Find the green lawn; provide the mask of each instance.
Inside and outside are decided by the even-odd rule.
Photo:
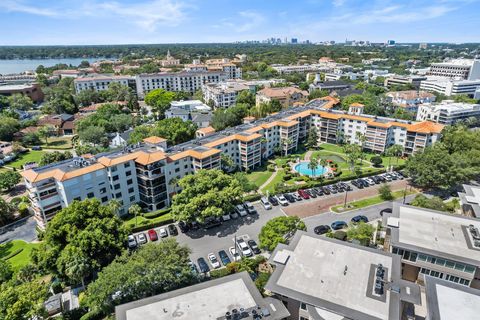
[[[17,159],[13,162],[6,164],[6,166],[11,167],[13,167],[17,169],[23,169],[23,165],[28,162],[39,162],[42,156],[45,152],[43,151],[35,151],[31,150],[31,151],[19,155]]]
[[[129,227],[135,227],[136,222],[136,218],[137,220],[137,226],[148,224],[161,222],[166,221],[172,219],[171,213],[167,213],[158,217],[149,219],[139,215],[139,216],[136,217],[138,218],[132,217],[131,219],[127,220],[124,221],[124,225],[128,226]]]
[[[262,171],[255,171],[247,174],[246,176],[248,180],[257,186],[257,188],[264,184],[273,173],[273,172],[268,171],[266,168],[263,168]]]
[[[340,210],[343,206],[343,204],[332,207],[331,210],[334,212],[339,213],[343,212],[362,208],[381,203],[385,201],[386,200],[381,199],[380,196],[375,196],[373,197],[367,198],[352,202],[348,203],[349,207],[349,208],[345,210]],[[404,190],[398,190],[400,191],[396,191],[392,192],[394,199],[398,199],[404,196],[403,195]],[[417,193],[418,192],[414,190],[412,191],[407,191],[407,195],[409,195]]]
[[[12,253],[19,251],[20,252],[7,260],[9,261],[15,271],[26,265],[30,262],[30,253],[32,249],[40,245],[37,243],[28,243],[24,241],[20,240],[13,240],[13,241],[0,245],[0,258],[2,259]]]
[[[285,171],[283,169],[279,169],[281,170],[278,170],[277,174],[273,180],[263,189],[261,191],[266,194],[267,190],[270,194],[274,194],[274,188],[276,184],[283,181],[283,176],[285,175]]]
[[[52,137],[48,138],[48,143],[47,145],[43,139],[42,138],[42,142],[41,146],[44,148],[51,149],[71,149],[73,148],[72,143],[72,137]]]

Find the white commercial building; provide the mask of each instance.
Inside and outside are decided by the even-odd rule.
[[[474,59],[454,59],[446,62],[436,63],[432,64],[429,71],[426,75],[439,76],[458,79],[469,80],[476,80],[480,79],[480,60]]]
[[[76,93],[86,90],[92,90],[97,92],[107,90],[111,83],[118,83],[129,87],[135,90],[135,77],[131,76],[126,76],[104,75],[96,74],[91,76],[79,77],[74,80],[74,84]]]
[[[185,121],[189,120],[193,122],[200,128],[204,128],[209,126],[211,121],[212,115],[211,108],[199,100],[189,100],[185,101],[173,101],[170,108],[165,112],[165,118],[179,118]]]
[[[385,95],[388,101],[392,103],[396,108],[402,108],[407,111],[416,114],[418,110],[418,105],[425,103],[431,103],[436,100],[436,96],[430,92],[413,90],[406,91],[399,91],[389,92]]]
[[[480,79],[474,80],[456,80],[443,77],[428,77],[427,79],[422,81],[420,85],[420,89],[423,90],[439,93],[447,96],[460,95],[460,94],[464,95],[475,96],[476,91],[480,90]]]
[[[423,104],[419,105],[417,116],[417,121],[431,121],[447,125],[451,125],[463,120],[473,117],[480,118],[480,104],[456,103],[450,100],[445,100],[438,104]]]

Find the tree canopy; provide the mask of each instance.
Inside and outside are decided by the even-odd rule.
[[[20,182],[21,177],[19,173],[14,171],[3,171],[5,172],[0,172],[0,190],[9,190],[13,188],[14,186]]]
[[[272,252],[279,243],[286,243],[294,234],[296,230],[306,230],[306,227],[303,221],[301,221],[299,217],[293,216],[280,216],[282,217],[277,217],[268,221],[265,226],[263,226],[259,235],[259,246]]]
[[[170,103],[174,100],[175,96],[175,92],[170,92],[163,89],[155,89],[146,94],[144,99],[146,104],[150,106],[153,110],[157,119],[159,118],[163,118],[166,110],[168,110],[170,106]]]
[[[34,249],[32,256],[34,263],[44,270],[69,280],[74,281],[69,273],[69,269],[79,256],[87,262],[88,268],[84,275],[87,276],[107,265],[121,252],[125,244],[127,232],[120,219],[116,216],[112,207],[101,205],[98,199],[88,199],[81,201],[74,201],[67,207],[58,212],[48,225],[44,235],[44,239],[38,249]]]
[[[48,316],[44,307],[43,303],[47,297],[47,286],[39,280],[33,280],[28,282],[18,283],[12,281],[4,283],[0,286],[0,319],[8,320],[29,319],[43,319]]]
[[[73,158],[72,152],[68,151],[62,152],[58,151],[54,151],[52,152],[47,152],[42,155],[39,165],[44,166],[48,164],[65,160]]]
[[[218,217],[233,210],[233,204],[237,203],[243,193],[242,187],[238,180],[220,170],[214,169],[209,170],[200,170],[193,175],[186,175],[176,183],[181,187],[182,191],[173,197],[172,211],[172,216],[177,220],[202,222],[209,217]]]
[[[237,104],[226,109],[224,108],[219,108],[215,111],[211,122],[211,126],[215,128],[216,131],[219,131],[229,127],[235,126],[243,123],[243,118],[247,116],[249,111],[248,105],[242,104]]]
[[[5,116],[0,115],[0,140],[5,141],[12,141],[14,133],[16,133],[20,128],[20,122],[16,119],[11,117]]]
[[[128,110],[124,110],[124,107],[118,104],[112,103],[108,103],[98,108],[97,112],[82,119],[77,123],[77,128],[80,133],[86,130],[90,127],[99,127],[103,128],[105,132],[110,133],[119,132],[123,132],[132,126],[133,122],[133,119]]]
[[[14,94],[9,97],[8,98],[10,107],[14,109],[22,110],[26,111],[31,109],[33,106],[33,102],[31,98],[26,95],[20,94]]]
[[[130,143],[134,143],[139,142],[150,136],[158,136],[167,139],[168,144],[172,144],[173,145],[182,143],[190,140],[195,137],[195,133],[198,127],[191,120],[185,121],[179,118],[170,118],[157,121],[153,126],[149,125],[143,125],[135,127],[134,131],[130,134]]]

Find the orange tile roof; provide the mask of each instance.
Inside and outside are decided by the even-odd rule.
[[[407,128],[408,131],[423,133],[441,133],[444,127],[444,125],[428,121],[424,121],[415,124],[409,125]]]
[[[167,141],[166,139],[156,136],[153,136],[143,139],[144,142],[152,144],[156,144],[161,143]]]
[[[174,161],[190,156],[197,159],[204,159],[211,156],[216,154],[221,153],[221,150],[212,148],[206,151],[202,152],[197,151],[192,149],[181,152],[173,155],[169,157],[170,160]]]
[[[222,144],[228,142],[235,140],[239,140],[245,142],[251,141],[255,139],[260,138],[263,136],[257,133],[255,133],[250,135],[246,136],[238,134],[231,135],[211,142],[204,145],[206,147],[214,147]]]
[[[98,162],[102,164],[107,167],[116,165],[122,163],[132,160],[135,160],[138,156],[138,152],[133,152],[135,153],[130,153],[114,158],[102,157],[98,159]]]
[[[245,120],[255,120],[255,117],[251,116],[247,116],[247,117],[242,118]]]
[[[215,132],[215,130],[212,126],[208,126],[208,127],[198,129],[197,132],[203,133],[208,134],[206,133],[211,133]]]
[[[163,151],[150,152],[138,151],[140,152],[136,152],[137,156],[138,157],[134,161],[142,165],[146,165],[155,162],[165,159],[166,159],[166,155]]]
[[[349,105],[352,107],[365,107],[365,105],[358,103],[357,104],[356,102]]]

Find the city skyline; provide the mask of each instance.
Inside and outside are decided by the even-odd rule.
[[[57,1],[47,0],[40,3],[29,0],[2,0],[0,4],[0,28],[11,31],[0,36],[0,45],[58,45],[172,43],[216,43],[266,39],[272,37],[284,39],[296,38],[300,41],[309,40],[313,42],[332,40],[343,42],[346,38],[376,42],[385,42],[388,38],[401,42],[477,42],[480,22],[476,16],[480,8],[480,2],[476,0],[392,1],[373,1],[335,0],[331,1],[309,0],[294,3],[286,2],[280,3],[269,0],[260,2],[249,1],[237,2],[229,1],[169,0],[143,0],[139,1],[121,0],[115,1],[87,0],[74,2],[65,0]]]

